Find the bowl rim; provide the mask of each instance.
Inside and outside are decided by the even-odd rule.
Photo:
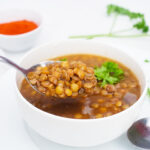
[[[10,11],[8,12],[13,11],[19,11],[23,12],[21,11],[30,12],[34,14],[39,17],[40,22],[41,23],[37,24],[37,28],[34,29],[28,32],[15,35],[10,35],[0,34],[0,37],[3,38],[3,37],[6,38],[19,38],[25,36],[30,36],[30,35],[35,33],[33,32],[36,32],[40,30],[41,30],[41,29],[43,26],[43,18],[42,14],[37,11],[30,9],[22,9],[16,8],[18,9],[10,9],[0,10],[0,12],[5,12]],[[16,21],[25,20],[34,21],[32,22],[37,23],[33,20],[31,20],[23,18],[18,20],[13,20]],[[13,21],[9,21],[8,22],[4,22],[4,23],[8,23]]]
[[[58,116],[44,111],[36,107],[26,100],[21,93],[17,85],[16,74],[17,76],[17,71],[14,72],[14,83],[15,89],[17,93],[18,96],[22,99],[24,103],[34,111],[38,112],[36,113],[41,113],[41,115],[45,115],[46,117],[51,118],[56,120],[72,122],[79,122],[81,123],[88,122],[92,123],[91,122],[103,121],[119,117],[123,114],[127,113],[130,109],[134,109],[141,101],[143,101],[145,94],[146,96],[147,86],[148,88],[147,78],[146,74],[144,70],[138,61],[137,61],[131,56],[127,53],[123,51],[119,48],[112,46],[113,45],[102,43],[104,42],[90,41],[96,44],[101,44],[107,47],[109,47],[117,50],[126,55],[126,57],[128,57],[132,59],[139,67],[142,71],[145,78],[145,87],[143,88],[143,92],[141,92],[141,94],[137,101],[132,105],[128,108],[127,109],[113,115],[101,118],[87,119],[76,119],[64,117]],[[34,48],[30,51],[25,54],[20,61],[19,64],[29,55],[34,51],[44,48],[46,46],[51,45],[51,43],[49,42],[46,43],[41,45],[41,46]],[[53,41],[53,43],[57,44],[65,42],[74,41],[87,41],[85,40],[63,40],[59,41]]]

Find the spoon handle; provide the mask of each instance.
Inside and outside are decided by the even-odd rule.
[[[0,57],[0,62],[6,63],[12,66],[23,73],[24,74],[26,74],[26,70],[23,68],[19,66],[10,60],[5,57],[1,56]]]

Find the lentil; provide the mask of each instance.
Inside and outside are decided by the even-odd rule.
[[[87,65],[79,61],[74,61],[70,63],[67,61],[64,62],[51,64],[45,67],[36,67],[38,68],[34,71],[36,72],[31,72],[28,74],[28,78],[30,79],[31,84],[35,85],[40,91],[41,92],[47,95],[52,96],[63,98],[67,97],[68,96],[76,97],[77,96],[81,96],[84,94],[93,94],[93,89],[90,89],[97,86],[97,81],[95,75],[94,77],[94,73],[93,68],[86,66]],[[52,90],[52,89],[56,89],[57,90]],[[90,75],[90,79],[88,78]],[[37,72],[38,70],[38,74]]]

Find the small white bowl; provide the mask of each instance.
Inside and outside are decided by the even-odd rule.
[[[14,21],[24,20],[24,19],[35,22],[38,26],[37,28],[29,32],[21,34],[15,35],[8,35],[0,34],[0,48],[3,48],[1,49],[13,52],[28,50],[30,48],[34,45],[37,39],[38,38],[41,31],[42,19],[41,15],[34,11],[30,10],[23,10],[17,9],[13,9],[11,10],[1,10],[0,13],[0,23],[4,23]]]
[[[128,109],[114,115],[108,117],[97,119],[73,119],[60,117],[43,111],[37,108],[28,102],[21,94],[19,90],[23,76],[21,73],[17,72],[15,76],[15,86],[17,98],[18,103],[23,115],[24,120],[26,121],[28,125],[38,133],[44,137],[55,142],[66,145],[71,146],[76,146],[81,147],[86,146],[93,146],[107,142],[112,140],[118,137],[122,134],[127,131],[127,130],[136,119],[140,111],[146,92],[146,85],[147,87],[146,77],[143,70],[139,64],[132,58],[122,51],[107,45],[92,41],[68,40],[66,41],[58,42],[45,45],[35,49],[28,53],[22,60],[20,64],[23,67],[27,68],[37,63],[46,59],[67,54],[84,53],[94,54],[109,57],[121,62],[132,70],[136,75],[138,79],[141,86],[141,95],[137,102]]]

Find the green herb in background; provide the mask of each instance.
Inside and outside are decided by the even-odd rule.
[[[150,60],[146,59],[144,61],[145,63],[149,63],[150,61]]]
[[[99,85],[103,87],[107,84],[114,84],[119,82],[120,80],[121,79],[122,79],[124,74],[123,70],[119,68],[118,64],[117,64],[113,62],[106,62],[100,67],[95,67],[94,72],[95,75],[98,81],[100,81],[99,84]]]
[[[147,94],[150,99],[150,88],[147,89]]]
[[[63,58],[61,59],[59,60],[61,61],[67,61],[67,58]]]
[[[144,15],[145,14],[133,12],[127,9],[116,5],[111,4],[107,6],[107,13],[110,17],[111,14],[115,14],[114,19],[112,23],[112,25],[110,29],[109,33],[104,34],[100,34],[88,35],[70,36],[70,38],[79,38],[92,39],[98,37],[107,37],[124,38],[132,38],[137,37],[150,36],[148,33],[149,29],[148,25],[146,23]],[[131,29],[127,29],[113,32],[113,29],[115,25],[117,18],[120,15],[126,16],[128,17],[133,20],[133,19],[135,20],[136,18],[137,22],[135,24],[134,23]],[[133,29],[135,28],[140,31],[142,32],[138,34],[120,35],[117,33],[127,32]]]
[[[111,4],[107,6],[107,13],[108,15],[113,14],[128,16],[130,19],[135,19],[139,18],[141,20],[139,21],[133,25],[133,28],[137,28],[138,30],[142,30],[142,32],[148,32],[149,28],[146,24],[144,16],[144,14],[133,12],[129,11],[129,10],[122,7],[117,6],[112,4]]]

